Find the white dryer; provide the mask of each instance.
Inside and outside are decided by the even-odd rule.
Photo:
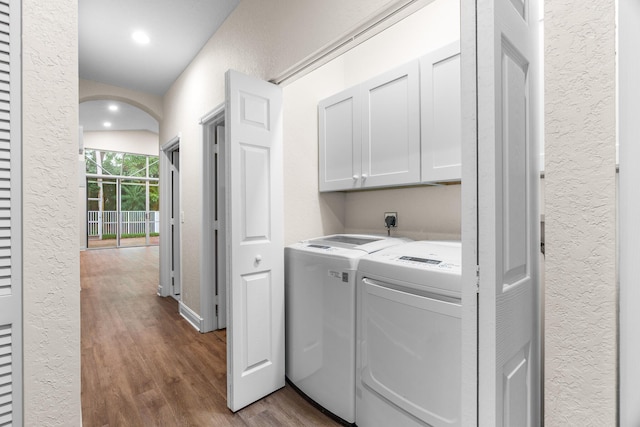
[[[356,272],[359,258],[374,252],[409,241],[405,239],[371,235],[353,235],[337,234],[300,242],[285,248],[285,289],[286,377],[301,392],[334,415],[349,423],[355,422],[355,372]]]
[[[461,426],[461,242],[416,241],[377,252],[361,259],[358,269],[356,413],[356,422],[359,427],[392,426]]]

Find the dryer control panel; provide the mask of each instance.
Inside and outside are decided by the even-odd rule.
[[[418,268],[439,269],[439,270],[456,271],[460,270],[460,263],[446,262],[440,259],[437,259],[433,257],[419,257],[407,255],[403,255],[393,258],[391,258],[390,261],[394,261],[399,263],[403,265],[406,265]]]

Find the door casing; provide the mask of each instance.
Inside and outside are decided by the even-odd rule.
[[[180,143],[180,133],[161,147],[160,158],[160,200],[161,236],[166,236],[167,238],[161,238],[159,254],[160,262],[160,267],[159,271],[160,281],[158,288],[158,295],[165,297],[169,296],[173,297],[172,282],[172,246],[174,243],[170,236],[172,235],[171,224],[172,210],[172,199],[173,195],[171,185],[171,173],[173,152],[179,149]],[[179,218],[175,225],[179,233],[181,225]],[[181,258],[178,261],[178,268],[181,264]],[[177,280],[181,279],[179,272]],[[182,271],[179,267],[178,272]]]
[[[203,166],[203,215],[201,251],[201,274],[200,291],[202,326],[200,332],[205,332],[225,328],[227,323],[226,314],[226,284],[223,280],[219,280],[221,270],[224,270],[223,256],[224,246],[223,206],[224,196],[221,192],[223,186],[224,174],[220,172],[224,161],[222,156],[224,149],[218,141],[217,128],[224,125],[224,102],[201,118],[202,132]]]

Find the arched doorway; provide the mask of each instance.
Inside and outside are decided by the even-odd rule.
[[[94,248],[157,245],[159,241],[159,196],[158,121],[148,113],[137,107],[122,101],[104,100],[91,100],[80,103],[81,142],[79,151],[80,159],[80,248]]]

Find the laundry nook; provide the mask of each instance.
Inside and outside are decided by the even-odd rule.
[[[452,427],[496,427],[558,425],[639,426],[640,350],[637,272],[639,197],[633,183],[640,181],[637,108],[640,7],[630,0],[587,0],[579,7],[560,0],[188,0],[110,0],[0,0],[2,65],[0,87],[0,426],[78,425]]]

